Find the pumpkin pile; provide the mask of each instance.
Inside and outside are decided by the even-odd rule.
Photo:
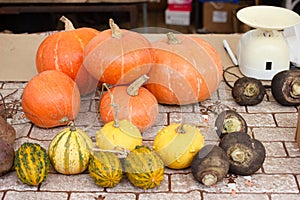
[[[17,166],[16,170],[21,181],[30,185],[37,185],[46,179],[50,162],[57,172],[68,175],[82,173],[87,170],[90,176],[96,184],[102,187],[115,187],[125,175],[134,186],[144,189],[148,189],[159,186],[164,177],[164,170],[166,166],[172,169],[182,169],[190,167],[194,157],[204,145],[204,138],[198,127],[183,123],[172,124],[162,129],[157,133],[152,147],[144,146],[142,133],[149,129],[156,121],[159,113],[159,104],[182,105],[190,104],[205,100],[215,92],[221,80],[222,70],[220,57],[217,51],[207,42],[197,37],[178,35],[168,33],[166,38],[153,43],[147,40],[142,34],[119,28],[111,18],[109,22],[110,28],[101,32],[90,28],[81,28],[75,29],[68,19],[62,16],[61,21],[65,22],[65,31],[59,32],[47,37],[39,46],[36,56],[36,66],[38,74],[29,81],[24,90],[22,97],[22,106],[26,117],[37,126],[43,128],[50,128],[69,125],[53,137],[46,154],[44,149],[33,144],[25,144],[21,146],[15,160]],[[79,113],[81,97],[94,92],[101,83],[102,91],[99,102],[99,114],[104,125],[96,132],[95,144],[85,131],[75,126],[73,122]],[[38,159],[34,151],[38,152],[40,163],[34,163],[29,159]],[[28,154],[25,161],[22,154]],[[37,164],[44,167],[38,169]]]

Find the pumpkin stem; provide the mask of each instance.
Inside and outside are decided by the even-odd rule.
[[[114,97],[106,83],[103,83],[103,85],[107,90],[111,100],[111,105],[114,109],[115,110],[114,115],[114,127],[118,128],[120,125],[119,126],[118,116],[118,112],[119,110],[118,105],[114,103]]]
[[[114,23],[114,20],[110,18],[109,21],[109,25],[112,31],[112,37],[114,38],[118,38],[119,40],[122,36],[123,35],[118,25]]]
[[[174,34],[173,32],[168,32],[167,35],[168,40],[168,44],[180,44],[181,42]]]
[[[138,94],[139,88],[150,78],[146,75],[144,75],[142,76],[137,79],[127,87],[127,93],[131,96],[137,96]]]
[[[75,30],[75,29],[72,23],[69,19],[64,16],[63,15],[60,19],[60,21],[62,21],[65,25],[65,31]]]

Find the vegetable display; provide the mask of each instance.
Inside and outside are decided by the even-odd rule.
[[[136,148],[130,152],[128,156],[124,160],[124,167],[125,173],[130,182],[135,186],[144,189],[150,189],[160,185],[162,180],[164,179],[164,164],[160,157],[152,150],[146,146],[136,146]]]
[[[81,95],[85,95],[95,90],[97,86],[98,80],[94,79],[86,70],[82,65],[83,61],[83,54],[85,47],[91,39],[95,37],[100,32],[95,29],[86,27],[75,29],[70,21],[67,18],[63,17],[59,19],[65,23],[65,31],[60,31],[48,36],[43,40],[38,49],[36,55],[36,66],[38,73],[42,72],[46,70],[57,70],[65,73],[76,82],[79,88]]]
[[[206,186],[211,186],[222,180],[227,174],[229,170],[229,159],[224,151],[219,146],[213,145],[205,145],[196,155],[193,159],[191,166],[191,170],[193,175],[195,179],[201,183]]]
[[[153,149],[162,159],[167,167],[174,169],[181,169],[185,168],[190,167],[192,161],[194,157],[197,153],[204,145],[204,138],[200,131],[197,127],[187,124],[174,123],[163,128],[158,132],[154,140],[153,145]]]
[[[91,40],[84,50],[84,61],[83,63],[88,72],[93,75],[95,79],[99,80],[104,83],[111,84],[128,84],[135,80],[139,77],[149,72],[153,58],[153,52],[151,44],[142,34],[135,32],[119,28],[111,18],[109,21],[110,29],[103,31]]]
[[[87,169],[90,158],[91,150],[93,147],[93,143],[90,137],[82,129],[77,128],[71,123],[70,127],[65,128],[54,137],[49,146],[48,151],[49,156],[52,164],[56,171],[63,174],[77,174],[82,172]]]
[[[128,86],[116,86],[112,88],[101,97],[100,103],[99,110],[101,118],[104,123],[107,123],[114,120],[115,116],[114,115],[115,111],[114,110],[113,103],[118,104],[118,119],[120,120],[125,119],[133,123],[142,132],[150,128],[154,123],[158,115],[158,103],[154,95],[145,88],[140,86],[147,80],[147,76],[142,76],[134,82]]]
[[[38,144],[37,143],[33,143],[25,142],[20,146],[16,152],[14,162],[15,170],[19,179],[24,183],[28,185],[36,186],[43,182],[47,178],[50,165],[50,162],[49,157],[45,149]]]
[[[296,106],[300,105],[300,70],[286,70],[278,73],[272,78],[271,84],[271,88],[272,94],[276,101],[280,104],[284,106]]]
[[[88,168],[89,174],[96,184],[102,187],[115,187],[121,180],[123,176],[123,172],[121,162],[117,156],[113,153],[109,152],[98,151],[100,152],[92,152],[90,162]]]
[[[22,97],[22,106],[25,116],[32,122],[36,125],[43,128],[50,128],[65,125],[74,120],[79,112],[80,108],[80,93],[78,88],[75,82],[68,76],[62,72],[55,70],[48,70],[38,74],[31,79],[27,84],[24,89]]]
[[[221,58],[220,56],[214,47],[204,40],[198,37],[192,36],[176,35],[170,32],[167,37],[152,44],[154,51],[154,62],[148,75],[150,77],[145,86],[157,99],[159,103],[165,104],[184,105],[199,102],[208,99],[217,89],[222,78],[222,71]]]

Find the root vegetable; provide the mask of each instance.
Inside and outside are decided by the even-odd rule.
[[[240,114],[235,111],[231,110],[226,110],[222,112],[221,112],[216,119],[215,123],[216,131],[219,137],[222,138],[227,134],[229,133],[236,132],[243,132],[247,133],[247,124],[245,120]]]
[[[16,138],[16,132],[12,125],[8,123],[5,119],[0,116],[0,139],[1,139],[8,142],[8,143],[12,145],[14,142]]]
[[[201,183],[207,186],[211,186],[215,184],[219,181],[228,173],[229,167],[229,160],[225,152],[219,146],[213,145],[206,145],[197,153],[192,162],[191,167],[192,173],[195,179]]]
[[[15,155],[14,150],[11,144],[4,140],[1,140],[0,138],[0,176],[4,175],[5,174],[11,170],[13,166],[14,162],[14,157]]]
[[[264,145],[258,140],[252,139],[249,135],[242,132],[237,132],[225,135],[220,142],[219,146],[224,150],[229,158],[230,165],[229,172],[239,175],[250,175],[256,172],[263,164],[265,159],[266,153]]]
[[[259,104],[263,99],[266,92],[264,87],[260,81],[254,78],[246,77],[241,77],[243,78],[239,78],[234,84],[234,86],[232,89],[232,95],[235,100],[239,105],[244,106],[250,106]]]
[[[276,101],[280,104],[286,106],[296,106],[300,105],[300,70],[286,70],[278,73],[274,76],[271,82],[271,88],[272,94]]]

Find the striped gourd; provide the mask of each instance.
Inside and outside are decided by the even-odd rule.
[[[126,175],[129,180],[134,186],[139,187],[144,189],[148,189],[153,188],[159,185],[164,178],[164,163],[156,153],[146,146],[137,146],[134,150],[130,152],[124,160],[124,168]]]
[[[113,153],[109,152],[105,152],[99,151],[101,152],[95,152],[91,157],[88,169],[89,169],[89,173],[92,178],[96,184],[102,187],[114,187],[119,183],[122,178],[123,174],[122,166],[120,161],[118,157]]]
[[[47,178],[50,165],[50,163],[48,155],[45,149],[38,144],[37,143],[33,143],[25,142],[19,148],[16,152],[15,158],[14,162],[15,170],[19,179],[24,183],[30,185],[37,186]]]
[[[48,149],[48,153],[52,164],[56,171],[63,174],[77,174],[82,172],[87,169],[90,157],[90,151],[93,147],[93,143],[90,137],[81,129],[77,128],[73,125],[69,127],[64,129],[55,136],[51,142]]]

